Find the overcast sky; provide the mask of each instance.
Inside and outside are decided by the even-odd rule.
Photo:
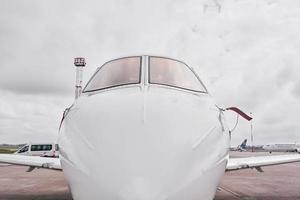
[[[73,58],[77,56],[87,57],[87,66],[84,76],[85,82],[104,61],[122,56],[140,54],[162,55],[180,59],[192,66],[204,81],[220,106],[237,106],[248,113],[252,112],[254,117],[253,126],[255,144],[274,143],[289,143],[300,142],[300,0],[294,0],[135,0],[82,1],[43,0],[1,0],[0,11],[0,143],[20,143],[44,141],[54,141],[57,136],[59,123],[64,109],[73,103],[74,95],[75,70],[73,66]],[[233,135],[233,146],[239,143],[245,138],[250,138],[250,124],[242,120]],[[228,114],[228,120],[234,125],[234,115]]]

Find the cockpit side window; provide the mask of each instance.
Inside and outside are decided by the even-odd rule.
[[[132,84],[136,84],[140,83],[141,71],[141,57],[139,56],[137,57],[131,57],[123,58],[111,61],[104,64],[94,75],[88,83],[83,92],[87,92],[99,90],[118,86]]]
[[[207,92],[205,88],[200,81],[193,71],[185,64],[182,62],[175,60],[167,58],[159,57],[149,57],[149,83],[152,84],[157,84],[170,86],[189,90],[197,92]]]
[[[28,151],[29,147],[28,146],[24,146],[23,148],[18,151],[18,153],[23,153]]]

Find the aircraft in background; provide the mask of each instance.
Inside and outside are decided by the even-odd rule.
[[[264,145],[262,148],[265,150],[271,152],[269,153],[276,152],[296,152],[300,153],[300,145],[297,145],[296,143],[294,144],[276,144]]]
[[[247,139],[243,139],[245,140],[239,145],[238,146],[236,150],[241,152],[246,151],[247,151],[246,146],[247,148],[246,144],[247,146]]]
[[[198,76],[190,67],[183,62],[165,57],[151,56],[135,56],[112,60],[97,69],[81,93],[81,84],[82,68],[85,64],[84,59],[79,58],[74,61],[77,68],[76,91],[76,99],[72,106],[65,111],[60,128],[59,136],[60,158],[33,157],[18,155],[0,155],[0,162],[37,167],[62,170],[70,187],[74,200],[104,199],[109,200],[176,200],[213,199],[217,188],[225,171],[253,168],[260,170],[260,166],[265,166],[300,161],[300,155],[287,155],[241,158],[229,158],[229,151],[231,135],[225,120],[225,112],[231,109],[250,121],[251,118],[238,109],[233,107],[226,109],[219,108]]]

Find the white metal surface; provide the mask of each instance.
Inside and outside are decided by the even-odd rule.
[[[93,199],[98,198],[109,199],[169,199],[195,199],[213,197],[217,186],[225,170],[229,141],[228,134],[222,132],[218,119],[219,111],[215,110],[210,98],[207,94],[196,95],[176,90],[157,87],[150,87],[144,92],[138,87],[131,87],[127,88],[117,89],[89,96],[81,96],[65,118],[59,140],[62,164],[66,177],[70,184],[74,199]],[[209,173],[216,174],[208,179],[204,178]],[[216,128],[208,134],[205,134],[214,127]],[[193,148],[197,142],[197,148]]]
[[[141,85],[123,86],[117,87],[102,91],[81,95],[70,110],[63,122],[59,136],[59,142],[63,169],[70,186],[74,199],[122,199],[126,200],[195,199],[212,199],[221,178],[225,170],[228,156],[229,136],[220,122],[220,113],[210,95],[205,93],[197,93],[165,86],[144,84],[146,80],[141,80]],[[147,59],[144,55],[142,77],[147,78]],[[222,114],[221,120],[224,121]]]
[[[230,158],[226,168],[227,171],[243,169],[250,168],[261,167],[265,166],[282,164],[295,162],[299,162],[300,160],[300,155],[298,154],[293,154],[289,155],[285,155],[267,156],[252,157],[244,158]]]
[[[28,166],[53,169],[61,170],[61,166],[59,158],[37,157],[39,156],[28,156],[13,154],[0,154],[0,162],[5,163]]]

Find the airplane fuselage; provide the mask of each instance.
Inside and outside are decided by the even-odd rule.
[[[59,142],[61,154],[61,162],[63,170],[75,200],[100,199],[111,200],[152,200],[213,199],[218,185],[224,173],[228,159],[228,153],[230,139],[222,112],[216,106],[210,95],[205,92],[196,92],[164,85],[150,84],[145,80],[148,64],[143,60],[149,57],[142,56],[141,80],[139,84],[125,85],[82,94],[69,110],[63,122],[59,136]]]

